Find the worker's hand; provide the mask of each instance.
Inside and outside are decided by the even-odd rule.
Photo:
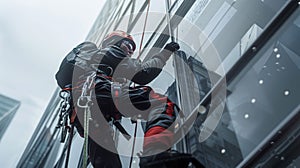
[[[169,59],[173,52],[177,51],[177,49],[178,51],[180,47],[178,43],[174,42],[171,42],[167,44],[166,45],[162,51],[157,55],[154,57],[156,57],[163,61],[163,64],[165,64],[168,59]]]
[[[180,47],[178,43],[174,42],[171,42],[167,44],[166,45],[164,48],[164,49],[169,51],[174,52],[178,50],[179,50]]]

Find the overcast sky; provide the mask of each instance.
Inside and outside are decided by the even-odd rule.
[[[87,1],[71,0],[28,0],[24,1],[20,0],[0,0],[0,7],[0,93],[17,100],[21,101],[21,105],[14,118],[0,142],[0,160],[1,166],[6,168],[15,167],[28,142],[54,91],[57,86],[54,76],[63,57],[76,45],[84,40],[93,24],[100,11],[105,0],[91,0]]]

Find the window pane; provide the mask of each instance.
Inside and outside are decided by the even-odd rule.
[[[206,167],[235,167],[245,158],[259,146],[272,131],[277,130],[284,120],[290,116],[292,111],[299,105],[300,93],[299,87],[300,85],[300,50],[298,46],[300,38],[300,11],[298,10],[285,24],[264,46],[257,54],[253,60],[246,66],[228,87],[228,95],[222,117],[216,128],[208,139],[203,142],[196,144],[196,148],[190,149]],[[195,122],[194,126],[190,132],[189,137],[199,137],[200,130],[204,132],[203,125],[204,115],[200,115]],[[187,146],[193,146],[192,143]]]

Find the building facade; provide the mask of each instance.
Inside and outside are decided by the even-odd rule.
[[[0,141],[13,118],[21,104],[20,101],[18,101],[8,97],[1,94],[0,95]]]
[[[168,95],[182,110],[182,114],[177,119],[175,124],[176,130],[174,149],[182,152],[191,153],[202,163],[207,167],[295,167],[300,166],[299,150],[300,110],[300,50],[298,46],[300,38],[300,19],[299,0],[197,0],[168,0],[164,2],[159,0],[142,1],[132,0],[109,0],[104,6],[85,40],[95,42],[99,47],[105,35],[111,31],[120,29],[132,34],[137,45],[137,52],[132,56],[144,60],[148,59],[168,42],[175,40],[180,44],[182,52],[173,55],[157,79],[149,84],[158,92]],[[81,167],[82,159],[83,139],[75,133],[69,155],[66,154],[67,143],[60,143],[60,129],[56,128],[60,103],[61,99],[58,94],[53,96],[37,129],[19,162],[18,167],[63,167],[68,159],[69,167]],[[117,146],[121,156],[123,167],[138,167],[138,158],[137,154],[141,148],[143,131],[139,125],[137,142],[127,141],[121,136],[116,135]],[[134,124],[130,125],[125,118],[124,123],[132,136],[134,133]],[[131,150],[134,145],[135,151]]]

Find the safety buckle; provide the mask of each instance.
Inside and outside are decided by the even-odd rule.
[[[91,99],[90,96],[80,96],[77,101],[77,106],[81,108],[87,108],[91,105],[93,104]]]
[[[114,98],[118,98],[121,94],[122,92],[121,87],[122,89],[122,85],[118,82],[112,82],[111,87],[111,94]]]

